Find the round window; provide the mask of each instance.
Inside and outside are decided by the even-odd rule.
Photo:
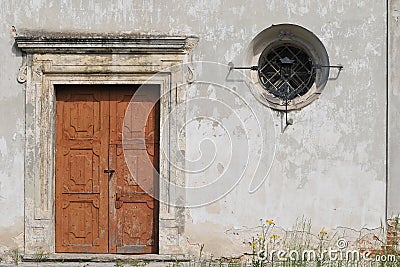
[[[258,71],[251,73],[253,82],[252,91],[259,101],[268,106],[274,109],[281,110],[285,110],[287,105],[287,110],[299,109],[309,104],[318,97],[321,93],[327,81],[329,74],[329,68],[319,68],[318,66],[325,65],[329,65],[329,60],[325,48],[318,38],[311,32],[299,26],[290,24],[282,24],[280,25],[275,25],[258,34],[250,44],[248,58],[248,65],[258,65]]]
[[[264,50],[259,58],[258,67],[258,74],[261,83],[268,92],[279,98],[286,100],[292,100],[307,93],[314,83],[315,79],[315,74],[313,61],[310,55],[305,50],[290,43],[285,43],[276,47],[269,47]],[[286,58],[291,60],[290,73],[287,73],[288,77],[285,77],[281,70],[282,66],[282,61]]]

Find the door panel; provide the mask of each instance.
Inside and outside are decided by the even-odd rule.
[[[108,167],[108,152],[109,126],[108,117],[103,114],[109,114],[108,97],[107,90],[91,90],[87,87],[77,86],[69,86],[57,91],[56,124],[57,131],[56,138],[56,252],[80,252],[103,253],[107,252],[108,234],[107,181],[104,177],[103,169]]]
[[[159,87],[151,87],[139,96],[135,96],[133,103],[129,105],[133,94],[138,86],[123,86],[109,85],[97,86],[57,86],[56,182],[56,252],[101,253],[156,253],[158,249],[158,202],[153,198],[153,194],[158,194],[158,167],[159,105],[154,106],[154,102],[159,96]],[[115,170],[115,173],[105,173],[104,170]]]
[[[111,125],[119,130],[111,133],[110,137],[111,157],[111,162],[116,169],[112,182],[116,183],[111,186],[115,192],[115,202],[113,206],[114,210],[111,214],[115,221],[115,228],[110,227],[110,239],[116,242],[110,245],[110,250],[119,253],[153,253],[157,252],[158,235],[156,228],[158,217],[158,210],[154,209],[156,201],[153,197],[158,180],[157,174],[154,170],[155,165],[146,152],[146,132],[147,122],[156,118],[155,112],[159,109],[153,107],[158,95],[158,88],[150,87],[142,94],[136,93],[131,103],[131,91],[112,91],[110,98],[110,118],[115,118],[115,121],[111,119]],[[155,122],[152,122],[153,127],[152,131],[156,132],[158,128],[154,128]]]
[[[152,226],[153,218],[153,200],[148,195],[144,198],[148,199],[143,201],[135,195],[129,196],[125,195],[121,198],[122,202],[118,218],[118,230],[117,253],[153,253],[153,246]]]

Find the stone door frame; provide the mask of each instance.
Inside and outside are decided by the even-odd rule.
[[[186,85],[194,77],[190,64],[190,51],[196,46],[198,38],[189,36],[168,36],[116,35],[70,35],[50,33],[23,33],[14,37],[23,54],[23,62],[18,77],[18,81],[26,84],[25,123],[25,194],[25,258],[33,257],[39,253],[55,254],[55,140],[55,85],[60,84],[159,84],[161,97],[160,102],[160,148],[166,150],[168,155],[160,153],[160,174],[165,182],[160,182],[160,198],[166,200],[173,198],[179,198],[184,200],[184,196],[175,196],[168,183],[184,185],[184,174],[174,169],[179,158],[175,148],[185,149],[185,132],[179,130],[184,124],[185,114],[178,114],[176,107],[185,103]],[[185,241],[183,234],[184,214],[181,209],[164,203],[160,203],[159,226],[159,254],[175,255],[183,253],[180,242]],[[168,136],[162,137],[164,131]],[[167,127],[167,132],[162,128]]]

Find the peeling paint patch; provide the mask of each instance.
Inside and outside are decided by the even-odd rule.
[[[226,62],[230,62],[234,61],[235,57],[239,55],[242,51],[243,53],[243,45],[240,43],[234,43],[229,50],[227,50],[224,56]]]
[[[0,250],[3,246],[3,248],[10,248],[21,247],[23,246],[23,242],[24,224],[23,226],[24,218],[22,217],[18,218],[15,218],[15,221],[13,225],[9,227],[0,227]]]
[[[7,157],[8,153],[8,150],[6,141],[4,137],[1,137],[0,140],[0,157],[3,158]]]
[[[371,55],[377,56],[381,56],[382,54],[381,44],[377,43],[368,43],[366,46],[365,51],[365,55],[367,56],[373,54]]]

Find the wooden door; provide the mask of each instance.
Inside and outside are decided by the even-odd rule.
[[[158,162],[159,106],[153,104],[159,93],[158,88],[152,87],[135,97],[133,103],[128,105],[137,86],[122,86],[110,85],[96,86],[57,86],[56,181],[56,252],[95,253],[156,253],[158,249],[158,203],[153,196],[158,193]]]

